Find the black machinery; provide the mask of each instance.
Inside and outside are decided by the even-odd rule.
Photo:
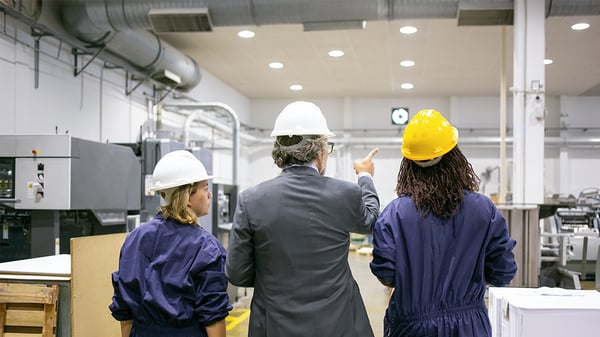
[[[158,210],[161,202],[159,195],[150,191],[152,173],[156,164],[165,154],[177,150],[186,149],[198,158],[212,176],[212,156],[209,150],[197,147],[187,148],[180,142],[168,139],[147,139],[135,144],[114,144],[94,142],[73,137],[69,135],[1,135],[0,143],[0,262],[4,262],[70,252],[70,237],[127,232],[152,218]],[[200,224],[219,239],[226,247],[238,191],[237,186],[217,183],[211,179],[208,183],[213,195],[210,214],[199,219]]]
[[[0,262],[67,253],[70,251],[70,237],[126,232],[128,220],[140,213],[140,163],[131,149],[119,145],[94,142],[73,137],[69,135],[2,135],[0,139],[0,224],[2,231],[0,237]]]
[[[598,279],[597,271],[600,265],[598,260],[600,244],[600,191],[595,187],[581,192],[574,205],[556,208],[555,213],[545,218],[541,225],[541,248],[542,260],[540,285],[553,286],[573,287],[577,288],[579,280]]]

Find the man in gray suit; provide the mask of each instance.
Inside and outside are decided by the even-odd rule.
[[[359,184],[324,176],[328,156],[334,145],[327,140],[333,136],[320,109],[312,103],[299,101],[287,105],[277,118],[272,136],[276,137],[272,152],[273,159],[282,172],[275,178],[259,184],[240,193],[234,216],[226,264],[226,274],[232,284],[243,287],[254,287],[248,337],[371,337],[373,333],[358,286],[352,275],[348,262],[350,232],[367,234],[371,232],[379,212],[379,201],[372,178],[374,171],[373,157],[379,149],[372,150],[364,159],[353,162]]]

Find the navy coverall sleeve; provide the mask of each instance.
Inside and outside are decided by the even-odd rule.
[[[509,235],[506,222],[499,210],[494,207],[494,212],[491,219],[490,230],[490,242],[486,249],[485,258],[485,270],[484,268],[486,282],[494,286],[504,286],[510,283],[517,271],[517,267],[513,252],[516,242]]]
[[[384,285],[393,286],[395,279],[395,245],[394,236],[389,219],[390,213],[387,208],[378,219],[374,227],[373,234],[374,248],[373,255],[373,259],[370,265],[372,272]]]
[[[231,308],[227,292],[227,279],[224,273],[225,257],[218,250],[216,246],[214,254],[209,254],[196,260],[194,269],[199,271],[196,275],[195,279],[196,295],[196,305],[194,310],[201,324],[205,326],[211,325],[225,318]]]

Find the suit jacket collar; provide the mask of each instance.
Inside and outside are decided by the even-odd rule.
[[[320,175],[318,171],[314,168],[310,166],[298,165],[293,165],[295,166],[290,166],[283,169],[281,174],[284,175],[311,175],[318,176]]]

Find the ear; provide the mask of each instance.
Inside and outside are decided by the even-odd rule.
[[[314,164],[315,163],[320,174],[322,174],[323,171],[325,167],[324,164],[326,159],[325,158],[325,153],[322,153],[318,158],[314,160]]]

